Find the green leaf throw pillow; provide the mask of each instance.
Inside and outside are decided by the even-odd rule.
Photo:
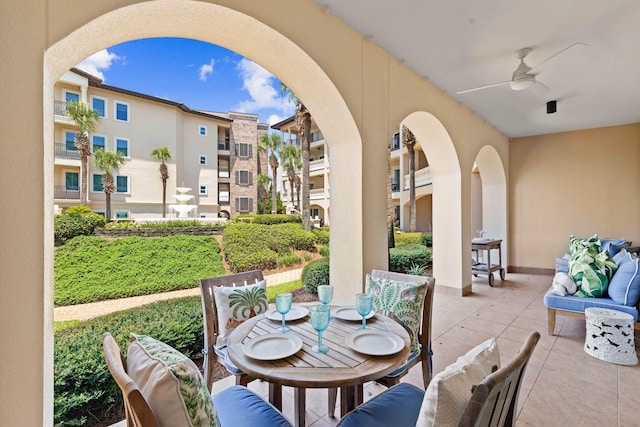
[[[570,257],[568,263],[569,275],[571,276],[578,288],[574,296],[598,298],[607,295],[607,287],[611,278],[617,269],[616,263],[607,251],[600,251],[601,241],[596,235],[586,239],[580,239],[573,236],[570,237],[569,253]]]
[[[411,340],[411,352],[415,353],[419,353],[420,349],[419,334],[421,325],[422,314],[422,310],[427,289],[427,280],[423,283],[411,283],[376,277],[367,274],[366,281],[367,293],[373,294],[373,310],[395,320],[399,323],[409,332]]]
[[[219,427],[219,421],[211,400],[205,381],[196,365],[186,356],[165,343],[144,335],[131,334],[127,359],[127,371],[129,375],[135,382],[156,416],[161,426],[182,427]]]

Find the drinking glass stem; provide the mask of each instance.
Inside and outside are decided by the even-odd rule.
[[[366,315],[363,315],[362,325],[362,329],[366,329]]]
[[[319,349],[319,352],[322,347],[322,332],[319,331],[318,334],[318,351]]]
[[[286,330],[285,329],[285,320],[286,314],[282,314],[282,331]]]

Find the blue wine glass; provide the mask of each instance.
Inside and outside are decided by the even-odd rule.
[[[285,326],[285,320],[286,314],[290,311],[292,303],[292,293],[287,292],[285,293],[280,293],[276,294],[275,299],[276,309],[282,316],[282,325],[278,330],[283,333],[291,330],[289,327]]]
[[[323,305],[318,305],[310,307],[310,315],[311,323],[314,329],[318,331],[318,344],[312,347],[312,351],[318,353],[326,353],[330,350],[327,346],[322,344],[322,334],[324,330],[328,327],[330,319],[330,307]]]
[[[371,294],[360,293],[356,295],[356,309],[359,314],[362,315],[362,329],[366,329],[366,316],[369,315],[373,308],[373,295]]]
[[[318,298],[321,303],[326,306],[327,305],[332,301],[333,293],[333,286],[329,285],[321,285],[317,287]]]

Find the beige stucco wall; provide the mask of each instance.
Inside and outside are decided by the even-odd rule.
[[[52,106],[54,81],[68,68],[96,51],[130,39],[157,36],[178,36],[196,38],[221,45],[257,61],[282,79],[303,99],[331,146],[331,189],[332,259],[349,261],[331,263],[331,276],[336,286],[336,303],[352,302],[354,293],[362,288],[363,273],[386,266],[386,147],[398,123],[408,118],[423,147],[434,171],[434,186],[439,185],[433,199],[435,247],[434,273],[439,285],[459,290],[470,287],[470,172],[478,151],[486,144],[494,145],[506,171],[509,147],[507,139],[490,126],[310,0],[285,0],[265,6],[261,2],[232,0],[204,2],[173,0],[140,3],[124,0],[108,2],[50,2],[43,0],[4,0],[0,12],[0,37],[3,41],[3,59],[0,63],[4,108],[0,118],[0,263],[0,425],[47,426],[52,424],[53,399],[52,266],[53,135]]]
[[[584,237],[594,235],[615,238],[623,237],[640,245],[640,124],[628,125],[512,139],[510,146],[510,215],[509,219],[511,239],[510,266],[551,269],[555,266],[554,260],[567,252],[569,235]]]

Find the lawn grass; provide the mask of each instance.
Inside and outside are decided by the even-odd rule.
[[[290,282],[271,286],[267,286],[267,298],[270,303],[274,302],[275,296],[277,293],[284,292],[291,292],[295,290],[303,288],[304,286],[300,280]]]
[[[175,236],[152,238],[128,237],[111,240],[93,236],[78,236],[57,249],[54,258],[54,302],[56,306],[77,304],[142,295],[146,295],[169,291],[197,287],[200,278],[224,275],[225,271],[220,253],[220,247],[213,236]]]

